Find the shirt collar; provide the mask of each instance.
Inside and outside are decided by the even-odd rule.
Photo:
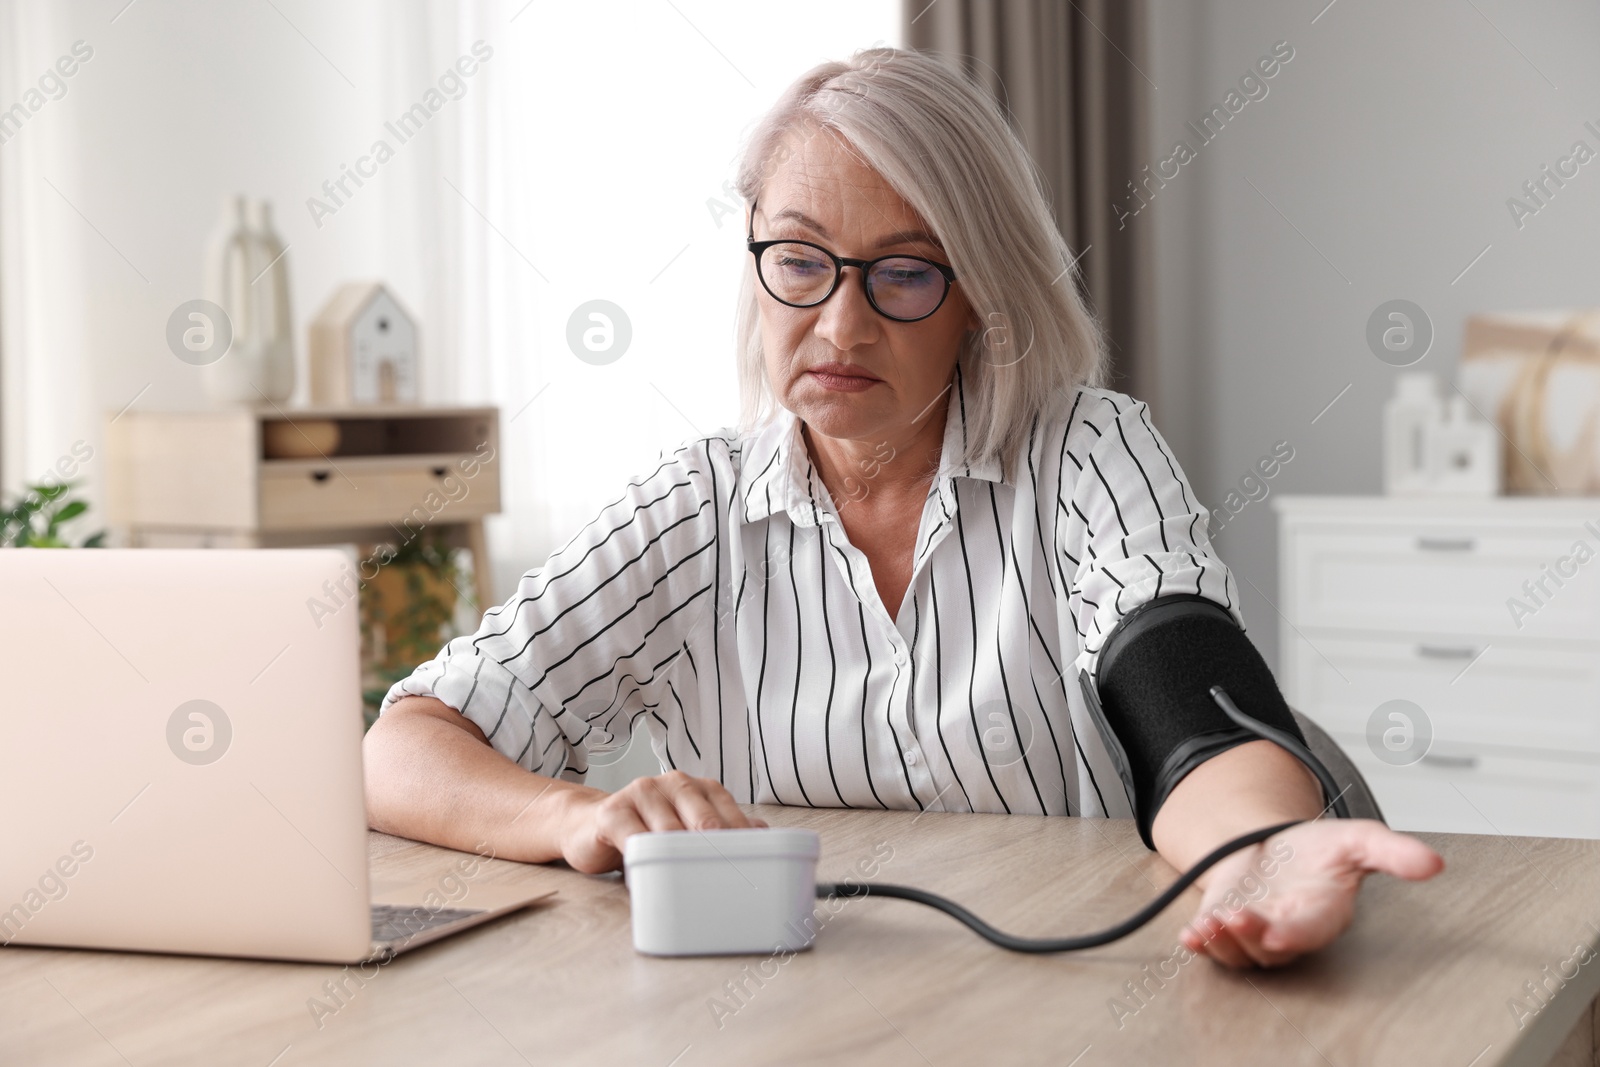
[[[736,492],[741,504],[740,522],[752,523],[783,510],[797,526],[817,526],[823,514],[835,512],[828,492],[805,447],[799,417],[780,405],[775,415],[759,427],[745,446]],[[955,509],[953,480],[958,477],[1009,484],[998,456],[968,463],[966,456],[965,398],[959,364],[951,382],[940,461],[934,484],[947,513]]]

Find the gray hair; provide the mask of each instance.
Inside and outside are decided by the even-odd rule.
[[[1026,442],[1033,417],[1052,408],[1078,384],[1103,385],[1107,361],[1102,327],[1080,297],[1072,252],[1056,226],[1037,168],[991,96],[962,74],[928,54],[876,46],[813,68],[793,83],[749,133],[734,185],[748,205],[784,156],[785,135],[800,129],[835,132],[909,204],[944,246],[965,296],[984,327],[964,337],[958,358],[966,407],[968,463],[995,458],[1007,463]],[[773,413],[776,401],[767,378],[759,326],[756,279],[752,262],[741,286],[736,338],[743,427],[753,428]]]

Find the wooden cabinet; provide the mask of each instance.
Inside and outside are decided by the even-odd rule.
[[[450,543],[471,550],[479,609],[493,603],[482,520],[500,509],[498,409],[491,407],[284,408],[267,405],[226,411],[178,413],[128,411],[107,424],[109,517],[131,544],[149,546],[284,546],[340,542],[403,543],[432,526]],[[275,434],[304,439],[309,458],[269,458],[266,441]],[[331,422],[338,426],[338,445],[330,451],[316,446],[315,424]]]
[[[1600,838],[1600,499],[1530,497],[1448,500],[1447,498],[1277,497],[1280,555],[1280,679],[1290,703],[1332,733],[1360,767],[1390,822],[1399,829]],[[1385,748],[1384,731],[1391,720],[1378,709],[1397,699],[1415,707],[1431,740],[1404,753]]]

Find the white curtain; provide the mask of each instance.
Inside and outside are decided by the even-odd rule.
[[[92,419],[93,395],[82,386],[91,376],[85,357],[84,318],[66,296],[84,272],[81,243],[61,238],[62,212],[70,210],[55,189],[76,189],[79,158],[75,139],[57,135],[77,92],[81,95],[82,70],[65,82],[66,96],[47,102],[15,129],[10,123],[0,127],[10,137],[0,147],[0,356],[0,456],[0,487],[11,494],[40,479],[85,434]],[[24,96],[70,47],[74,38],[55,7],[8,4],[0,8],[0,102],[8,110]]]
[[[275,5],[216,5],[194,0],[143,0],[129,8],[0,0],[0,108],[81,36],[97,50],[64,97],[34,116],[20,137],[0,147],[0,322],[4,484],[13,491],[84,437],[98,450],[105,417],[131,400],[149,410],[205,406],[194,372],[166,352],[162,332],[173,306],[198,294],[200,251],[224,195],[243,191],[272,198],[288,253],[303,384],[304,326],[338,284],[358,277],[384,280],[421,323],[425,391],[433,402],[494,403],[502,410],[503,513],[489,524],[497,598],[618,495],[624,482],[687,436],[734,423],[738,408],[732,353],[734,299],[744,260],[741,204],[726,192],[743,132],[796,75],[818,62],[899,38],[900,0],[821,0],[752,4],[723,0],[646,0],[586,5],[520,0],[276,0]],[[567,347],[567,321],[579,304],[601,298],[622,307],[632,326],[626,354],[606,366],[583,362]],[[316,227],[305,202],[381,137],[396,151],[335,216]],[[401,142],[386,128],[433,89],[447,98],[419,133]],[[493,53],[456,87],[454,65],[479,42]],[[103,467],[86,468],[92,499],[102,500]]]
[[[386,189],[390,270],[402,275],[427,329],[429,383],[437,396],[502,406],[505,514],[490,527],[496,596],[508,595],[517,578],[589,521],[632,475],[651,469],[658,451],[737,420],[738,404],[732,356],[734,297],[743,261],[742,204],[726,192],[743,132],[790,80],[815,63],[875,43],[895,43],[899,30],[899,0],[754,5],[708,0],[614,5],[502,5],[468,0],[450,5],[415,4],[410,18],[386,20],[385,53],[396,60],[383,83],[394,115],[477,41],[492,48],[429,156]],[[580,360],[567,345],[568,318],[579,305],[598,298],[620,306],[632,326],[631,344],[616,362],[599,366]]]

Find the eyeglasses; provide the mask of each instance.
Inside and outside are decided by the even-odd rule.
[[[756,201],[752,202],[747,247],[756,260],[757,274],[765,290],[780,303],[797,308],[815,307],[828,299],[838,286],[844,267],[849,266],[859,269],[866,298],[876,312],[896,322],[916,322],[933,314],[942,305],[956,277],[952,267],[918,256],[894,255],[868,260],[841,257],[813,242],[787,239],[755,241],[752,233]]]

